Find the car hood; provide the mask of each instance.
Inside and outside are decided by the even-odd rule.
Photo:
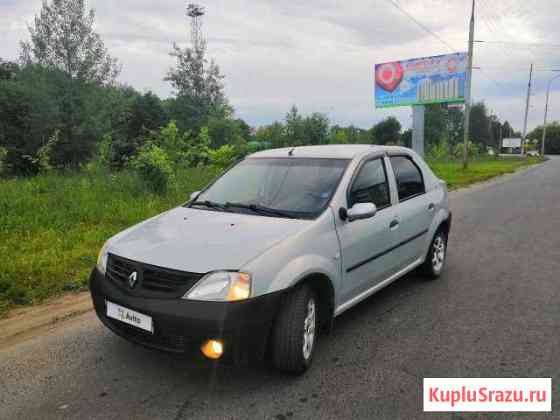
[[[251,260],[280,241],[300,231],[311,222],[306,220],[279,218],[247,214],[241,214],[179,207],[134,226],[112,238],[109,243],[108,252],[136,261],[177,270],[201,273],[222,269],[237,270]]]

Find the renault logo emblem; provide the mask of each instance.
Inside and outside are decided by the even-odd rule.
[[[133,289],[137,283],[138,273],[135,271],[131,273],[128,278],[128,283],[131,289]]]

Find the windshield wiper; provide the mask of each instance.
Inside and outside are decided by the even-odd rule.
[[[225,202],[225,208],[238,208],[247,209],[260,214],[272,216],[277,216],[294,219],[296,217],[290,212],[282,210],[270,208],[263,206],[255,204],[235,203],[229,202]]]
[[[189,205],[191,206],[195,206],[193,205],[199,206],[203,206],[208,208],[215,209],[223,211],[226,211],[226,206],[220,203],[215,202],[207,200],[203,200],[205,201],[195,201]]]

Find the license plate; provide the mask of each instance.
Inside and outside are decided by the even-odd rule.
[[[106,301],[107,315],[109,317],[123,322],[129,324],[149,332],[153,334],[153,325],[152,318],[149,316],[127,308],[108,301]]]

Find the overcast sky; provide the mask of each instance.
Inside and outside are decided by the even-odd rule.
[[[436,38],[421,29],[387,0],[308,0],[304,1],[242,0],[199,0],[207,12],[203,22],[203,30],[208,42],[209,55],[216,60],[225,76],[226,93],[238,116],[255,126],[283,118],[291,105],[296,104],[302,113],[319,112],[326,113],[333,123],[352,124],[366,128],[389,115],[396,115],[405,127],[411,126],[411,108],[375,110],[373,98],[373,68],[375,63],[447,53],[452,51]],[[184,12],[186,2],[178,0],[90,0],[88,5],[97,11],[96,26],[111,54],[120,60],[123,70],[119,79],[141,91],[151,90],[164,97],[172,93],[169,84],[162,80],[166,70],[174,63],[168,53],[174,40],[184,46],[189,42],[189,28]],[[508,119],[518,131],[522,128],[529,64],[534,61],[539,69],[560,64],[560,47],[530,47],[524,45],[475,44],[475,64],[485,70],[474,70],[473,100],[482,100],[503,120]],[[524,43],[560,44],[560,21],[558,17],[558,0],[476,0],[479,5],[475,39]],[[471,0],[394,0],[404,9],[458,51],[466,51]],[[41,7],[41,0],[0,0],[0,58],[13,59],[18,56],[19,41],[28,37],[27,26]],[[529,128],[542,123],[546,83],[553,73],[537,70],[529,120]],[[550,118],[560,120],[560,78],[553,89]]]

